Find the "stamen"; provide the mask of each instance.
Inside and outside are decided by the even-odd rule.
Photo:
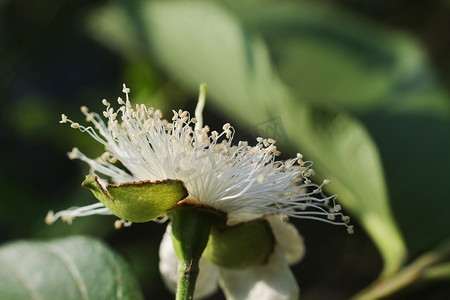
[[[123,227],[130,227],[132,224],[132,222],[124,220],[125,219],[119,219],[121,220],[116,220],[114,223],[114,225],[115,229],[119,229]]]
[[[229,222],[242,222],[244,217],[250,220],[269,214],[281,214],[292,217],[319,220],[333,224],[346,226],[349,232],[354,230],[348,224],[350,218],[342,214],[340,205],[336,203],[336,195],[326,197],[321,189],[331,181],[326,179],[320,184],[313,183],[309,178],[315,175],[311,161],[303,161],[303,155],[298,152],[297,157],[285,162],[275,160],[280,153],[276,146],[276,139],[257,137],[257,145],[251,146],[246,142],[240,141],[237,146],[232,146],[234,129],[228,122],[222,126],[223,132],[212,131],[204,124],[202,115],[205,103],[206,85],[202,84],[194,118],[190,118],[189,113],[181,110],[173,111],[172,121],[163,119],[161,111],[144,105],[131,105],[129,98],[129,89],[124,85],[122,90],[126,95],[126,102],[119,97],[117,101],[121,107],[115,111],[105,99],[101,102],[107,107],[104,112],[105,119],[96,113],[90,113],[86,107],[81,108],[82,112],[93,125],[86,127],[72,121],[63,114],[60,123],[70,123],[71,127],[87,133],[106,148],[104,153],[97,159],[90,159],[75,148],[68,154],[70,159],[79,159],[89,164],[92,174],[98,175],[100,184],[105,187],[107,182],[104,178],[116,183],[146,180],[155,181],[170,178],[183,180],[189,192],[189,197],[203,205],[225,212]],[[76,217],[97,214],[113,214],[100,203],[90,206],[74,208],[56,213],[49,212],[45,221],[50,224],[59,218],[70,223]],[[130,224],[123,220],[117,220],[114,225],[119,228]],[[116,162],[127,171],[117,168]],[[153,221],[164,221],[166,216]]]

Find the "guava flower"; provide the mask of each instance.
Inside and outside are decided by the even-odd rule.
[[[200,298],[213,292],[219,283],[229,299],[298,299],[298,288],[287,264],[297,263],[303,255],[302,240],[295,227],[286,221],[288,217],[316,219],[346,227],[350,233],[353,227],[348,225],[349,218],[341,213],[335,195],[327,197],[322,193],[322,187],[330,181],[324,180],[319,186],[308,178],[314,174],[311,162],[302,160],[301,154],[287,161],[280,161],[276,159],[280,154],[273,139],[257,138],[256,146],[250,146],[247,141],[233,144],[234,128],[228,123],[223,126],[221,132],[213,131],[207,126],[203,126],[202,113],[205,101],[205,86],[202,87],[194,118],[186,111],[173,111],[172,120],[163,120],[161,111],[141,105],[132,106],[129,99],[129,89],[124,85],[125,100],[118,98],[119,107],[116,111],[106,99],[102,101],[106,107],[102,117],[82,106],[81,111],[93,126],[84,126],[69,119],[63,113],[61,123],[69,123],[71,127],[87,133],[95,140],[104,145],[105,151],[99,158],[91,159],[74,147],[68,158],[81,160],[90,165],[90,175],[84,183],[101,202],[87,206],[71,208],[57,213],[49,212],[45,221],[50,224],[59,218],[70,223],[76,217],[98,214],[116,214],[120,219],[115,223],[116,227],[152,220],[164,221],[166,215],[184,206],[197,207],[215,212],[223,222],[211,236],[214,242],[209,242],[201,263],[201,270],[197,284],[196,297]],[[222,250],[212,245],[223,238],[222,229],[231,230],[245,224],[255,224],[261,220],[266,223],[257,228],[268,228],[267,256],[251,266],[229,263],[227,257],[216,254]],[[171,224],[169,224],[160,249],[160,269],[167,287],[175,289],[177,280],[177,260],[171,240]],[[173,185],[177,188],[181,185],[186,194],[175,193],[170,200],[147,195],[147,188],[152,189],[148,193],[153,196],[153,189],[164,189]],[[235,255],[232,249],[225,256]],[[127,200],[121,201],[124,196]]]

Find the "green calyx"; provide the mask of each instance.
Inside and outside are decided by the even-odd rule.
[[[192,258],[196,260],[203,255],[212,262],[220,266],[232,269],[242,269],[265,264],[274,250],[275,242],[275,238],[269,223],[266,219],[262,218],[232,226],[226,226],[226,215],[222,214],[218,211],[204,206],[199,206],[188,201],[183,201],[167,214],[172,219],[172,237],[176,253],[179,261],[188,261]]]
[[[178,261],[178,271],[177,300],[192,299],[199,270],[199,263],[202,255],[214,263],[223,267],[234,269],[241,269],[265,264],[274,250],[275,239],[268,221],[263,218],[239,224],[235,226],[226,226],[226,217],[217,210],[188,201],[184,201],[166,214],[171,218],[172,232],[172,241]]]
[[[191,259],[199,260],[208,242],[211,225],[215,223],[219,217],[219,215],[212,211],[199,207],[188,205],[182,205],[170,211],[167,215],[171,218],[172,224],[172,238],[176,254],[179,261],[187,261]]]
[[[204,252],[205,257],[216,264],[227,268],[236,269],[243,269],[249,267],[265,264],[274,250],[275,240],[273,233],[269,224],[265,219],[259,219],[243,223],[233,226],[226,226],[215,223],[211,228],[208,244]]]
[[[182,181],[169,179],[155,182],[145,181],[133,182],[114,185],[106,185],[106,190],[101,186],[96,176],[86,176],[85,180],[82,184],[83,187],[89,188],[96,198],[100,201],[113,213],[120,218],[133,222],[146,222],[154,219],[164,214],[170,210],[189,195]]]
[[[193,299],[194,291],[199,271],[199,265],[200,259],[208,241],[211,225],[217,217],[215,213],[202,208],[188,205],[182,205],[172,210],[168,214],[171,219],[172,229],[172,240],[174,248],[178,261],[178,280],[176,300],[180,300]]]

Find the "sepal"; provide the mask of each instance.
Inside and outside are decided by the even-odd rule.
[[[189,195],[183,182],[179,180],[173,180],[169,179],[155,182],[147,181],[129,182],[116,185],[107,184],[104,188],[99,182],[97,176],[86,176],[85,180],[82,184],[83,187],[89,188],[96,198],[100,201],[114,214],[120,218],[126,220],[133,222],[146,222],[162,216]]]

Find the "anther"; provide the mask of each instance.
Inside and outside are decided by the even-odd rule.
[[[54,213],[53,211],[49,211],[45,218],[45,223],[48,225],[52,225],[55,221]]]
[[[123,84],[123,88],[122,92],[126,94],[130,93],[130,89],[125,86],[127,85]]]
[[[74,216],[63,215],[62,217],[61,215],[61,220],[64,222],[69,223],[67,224],[71,225],[73,220],[76,217]]]
[[[71,160],[79,158],[80,154],[79,150],[77,149],[79,148],[74,147],[76,148],[73,148],[71,152],[68,153],[69,160],[70,158]]]
[[[354,231],[353,226],[348,226],[347,229],[348,234],[354,234]]]
[[[172,118],[172,121],[176,121],[178,118],[178,113],[174,110],[173,109],[173,114],[174,114]]]
[[[68,120],[66,115],[65,114],[61,114],[61,119],[60,123],[66,123]]]
[[[109,155],[107,152],[104,152],[100,157],[102,161],[106,161],[104,162],[108,161]]]

